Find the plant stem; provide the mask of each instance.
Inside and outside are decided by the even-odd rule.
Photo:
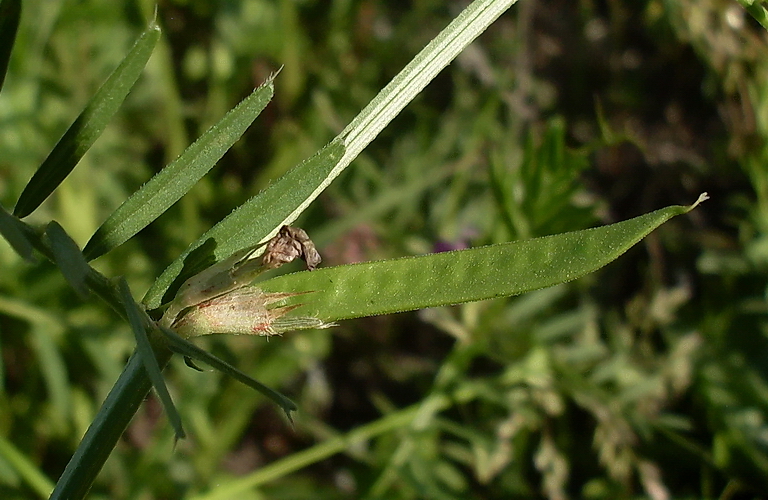
[[[113,387],[60,478],[50,498],[51,500],[78,499],[84,498],[114,447],[149,392],[151,384],[139,355],[135,350],[120,376]],[[156,358],[161,369],[167,365],[172,355],[156,335],[150,337]]]

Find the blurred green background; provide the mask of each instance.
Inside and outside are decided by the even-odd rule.
[[[217,337],[200,341],[214,353],[296,400],[301,408],[293,426],[259,394],[215,372],[197,373],[175,359],[165,373],[190,436],[174,448],[172,430],[153,395],[147,400],[92,489],[91,499],[256,498],[479,498],[757,498],[768,491],[768,330],[766,322],[768,255],[768,35],[732,0],[521,0],[458,58],[396,119],[297,222],[315,241],[327,265],[417,254],[545,235],[618,221],[671,204],[691,204],[703,190],[713,198],[688,216],[671,220],[608,268],[575,282],[513,298],[345,322],[335,329],[288,334],[280,338]],[[464,5],[465,1],[299,0],[163,0],[156,11],[164,35],[138,84],[106,131],[56,193],[28,220],[43,223],[54,218],[82,245],[112,210],[274,71],[282,67],[273,102],[215,169],[161,219],[94,265],[107,276],[124,275],[139,296],[190,241],[335,136]],[[7,452],[9,444],[55,483],[134,346],[132,331],[101,302],[78,300],[52,264],[27,265],[0,240],[0,498],[39,498]],[[155,6],[150,1],[27,0],[0,105],[0,203],[10,209],[36,168],[151,19]],[[371,439],[351,441],[336,455],[311,447],[369,423]],[[297,470],[289,460],[306,448],[319,452]],[[255,484],[233,494],[224,489],[243,477]]]

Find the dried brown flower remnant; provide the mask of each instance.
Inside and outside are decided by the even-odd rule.
[[[314,245],[304,230],[300,228],[285,225],[280,230],[277,235],[268,242],[263,259],[263,264],[265,268],[276,268],[297,258],[303,259],[306,263],[309,270],[314,270],[321,263],[321,258]]]
[[[301,294],[293,293],[265,293],[256,287],[244,287],[200,303],[186,310],[172,326],[181,336],[190,337],[217,333],[224,334],[257,335],[266,336],[278,334],[288,331],[312,328],[326,328],[334,325],[312,317],[298,317],[284,318],[285,314],[299,307],[299,305],[283,306],[278,305],[282,300]]]
[[[276,235],[266,244],[266,248],[262,245],[244,249],[188,279],[180,288],[174,301],[170,304],[163,317],[164,326],[173,325],[181,312],[188,308],[238,289],[248,284],[265,271],[276,268],[297,258],[301,258],[306,261],[308,269],[314,270],[322,259],[305,231],[297,227],[283,226]],[[263,258],[259,259],[252,255],[264,248]]]

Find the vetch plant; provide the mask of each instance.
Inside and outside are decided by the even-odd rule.
[[[186,194],[241,136],[273,97],[274,75],[253,92],[126,201],[96,231],[81,251],[61,226],[53,220],[42,229],[23,222],[61,184],[100,135],[140,75],[161,34],[153,21],[62,137],[24,189],[12,213],[0,209],[0,232],[23,258],[34,260],[33,249],[56,264],[78,295],[97,295],[129,322],[138,345],[57,484],[51,498],[83,499],[100,469],[153,385],[179,438],[184,436],[182,417],[176,410],[160,373],[174,353],[182,354],[193,368],[195,360],[225,372],[274,400],[290,418],[296,404],[189,341],[196,336],[226,333],[272,335],[298,329],[330,327],[339,320],[515,295],[573,280],[610,263],[668,219],[692,210],[706,195],[689,206],[671,206],[629,220],[602,227],[527,240],[407,258],[315,269],[320,259],[307,233],[290,225],[428,83],[515,1],[475,0],[413,59],[333,141],[247,202],[192,243],[156,280],[138,304],[124,278],[109,279],[91,267],[89,262],[115,249],[148,225]],[[3,0],[0,4],[0,78],[3,82],[21,8],[20,0]],[[264,271],[296,258],[305,259],[309,270],[254,282]]]

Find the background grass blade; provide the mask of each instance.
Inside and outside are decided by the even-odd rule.
[[[67,364],[65,359],[67,346],[61,341],[65,336],[66,326],[57,315],[51,313],[45,309],[0,294],[0,315],[22,321],[28,325],[31,344],[37,364],[37,368],[45,384],[47,394],[45,396],[47,403],[51,408],[51,412],[45,420],[50,427],[64,431],[67,427],[67,423],[72,414],[72,384],[67,368]]]
[[[690,211],[694,206],[672,206],[635,218],[606,226],[533,239],[444,253],[320,269],[280,276],[259,284],[265,292],[315,292],[287,299],[286,304],[304,304],[297,312],[303,316],[312,316],[328,322],[357,317],[370,316],[514,295],[573,280],[596,270],[614,260],[660,225],[672,217]],[[698,203],[707,197],[703,194]]]
[[[0,3],[0,91],[2,89],[7,71],[9,62],[17,31],[21,14],[21,0],[2,0]]]
[[[143,362],[146,372],[154,387],[175,431],[177,440],[185,437],[180,415],[176,409],[163,378],[160,367],[154,353],[146,331],[145,323],[142,319],[142,315],[134,301],[125,278],[121,277],[119,281],[119,290],[124,301],[128,318],[135,335],[137,344],[137,351]]]
[[[104,222],[87,243],[83,252],[89,261],[108,252],[126,241],[153,221],[175,203],[194,186],[196,182],[208,172],[242,135],[270,101],[274,93],[272,77],[227,114],[181,154],[176,160],[167,166],[127,200]]]
[[[421,405],[413,405],[387,415],[373,422],[354,429],[345,434],[332,437],[327,440],[260,468],[256,471],[216,487],[205,493],[191,498],[191,500],[227,500],[236,497],[270,482],[284,477],[300,469],[321,461],[333,455],[354,447],[357,443],[364,443],[379,435],[411,424],[421,409]],[[433,404],[436,409],[443,409],[448,407],[447,397],[436,397]]]
[[[47,226],[46,231],[56,263],[67,281],[81,298],[87,297],[89,290],[86,283],[90,271],[90,267],[84,258],[82,253],[77,245],[74,241],[56,221],[52,221]]]
[[[22,478],[37,495],[40,498],[47,498],[55,486],[46,475],[31,461],[9,441],[0,435],[0,455]]]
[[[0,205],[0,233],[8,242],[17,253],[30,263],[34,263],[35,259],[33,255],[33,245],[28,237],[27,226],[9,213]]]
[[[25,217],[37,208],[59,185],[69,174],[100,135],[137,80],[147,62],[160,35],[160,28],[153,22],[139,38],[128,54],[91,99],[87,106],[65,133],[33,176],[22,193],[14,210],[16,217]]]
[[[166,269],[146,294],[144,302],[149,309],[154,309],[174,297],[170,296],[181,283],[193,274],[191,270],[182,274],[186,258],[194,250],[205,244],[213,248],[206,254],[211,258],[208,266],[227,257],[236,251],[265,241],[273,235],[290,215],[308,198],[312,196],[317,187],[335,167],[345,150],[343,144],[337,140],[328,145],[316,154],[294,168],[276,182],[241,206],[203,235]]]

